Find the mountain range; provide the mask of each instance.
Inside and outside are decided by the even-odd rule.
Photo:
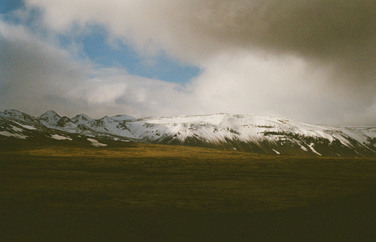
[[[286,119],[245,115],[236,115],[224,113],[211,115],[200,115],[165,117],[157,117],[135,118],[128,115],[106,116],[100,119],[93,119],[82,113],[72,118],[61,116],[54,111],[48,111],[37,117],[15,110],[11,109],[0,112],[0,142],[9,142],[16,140],[23,140],[27,142],[53,142],[81,144],[97,146],[118,146],[128,142],[141,142],[163,144],[198,146],[277,155],[326,156],[376,156],[376,126],[370,127],[335,127],[307,124]]]

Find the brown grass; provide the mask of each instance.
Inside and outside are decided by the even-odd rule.
[[[318,204],[335,199],[345,199],[367,190],[376,183],[376,160],[359,158],[355,159],[345,158],[316,158],[280,156],[268,156],[241,152],[178,146],[138,144],[131,144],[122,148],[109,148],[53,146],[28,148],[0,152],[1,215],[4,221],[19,221],[26,213],[31,218],[35,211],[52,220],[56,213],[71,214],[101,214],[105,211],[113,210],[122,212],[137,209],[152,211],[168,211],[172,209],[202,213],[252,214],[269,211],[280,211]],[[25,240],[29,238],[27,233]]]
[[[376,161],[371,159],[321,158],[312,158],[277,156],[268,156],[248,153],[179,146],[138,144],[123,148],[81,148],[56,146],[18,151],[13,154],[5,151],[1,156],[1,175],[7,197],[11,200],[23,193],[29,195],[26,199],[37,200],[42,198],[46,206],[94,206],[129,206],[153,208],[166,207],[173,207],[189,209],[221,210],[236,210],[246,212],[281,209],[329,199],[355,193],[376,181]],[[97,198],[81,204],[76,201],[86,193]],[[67,196],[71,197],[62,202],[59,198]],[[12,183],[8,183],[11,177]]]

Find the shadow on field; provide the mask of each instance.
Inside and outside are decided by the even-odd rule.
[[[186,147],[139,144],[130,144],[125,148],[92,148],[64,146],[52,146],[30,147],[14,144],[10,147],[0,146],[0,241],[285,241],[376,241],[376,160],[365,158],[309,158],[281,156],[267,156],[248,153]]]
[[[40,207],[36,204],[13,204],[13,208],[1,212],[1,237],[3,241],[135,241],[374,241],[376,237],[376,212],[375,208],[376,200],[376,189],[370,188],[361,193],[342,198],[301,207],[269,212],[259,212],[248,214],[225,212],[210,212],[173,209],[151,210],[132,208],[88,210],[83,209],[79,210],[60,209],[53,210]]]

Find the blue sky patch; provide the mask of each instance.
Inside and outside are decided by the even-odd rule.
[[[132,48],[119,41],[115,43],[109,43],[107,40],[108,34],[104,28],[97,26],[92,26],[90,33],[72,40],[81,43],[83,54],[92,61],[104,67],[120,67],[126,69],[129,74],[135,75],[143,77],[179,83],[186,83],[191,79],[199,75],[200,69],[194,66],[187,65],[183,65],[176,61],[170,58],[165,53],[160,53],[156,56],[144,56],[139,54]]]
[[[200,74],[200,68],[190,65],[185,65],[178,61],[171,58],[162,52],[155,56],[145,56],[140,54],[131,47],[119,41],[116,45],[107,42],[108,33],[103,27],[95,25],[89,27],[89,31],[84,31],[84,34],[74,34],[70,33],[58,36],[62,48],[66,48],[71,45],[76,45],[80,47],[80,57],[88,59],[102,67],[111,67],[124,68],[130,74],[143,77],[184,84],[193,78]],[[6,21],[15,24],[22,24],[27,27],[32,31],[38,31],[38,33],[43,35],[44,29],[39,25],[35,27],[34,22],[41,16],[37,9],[31,10],[29,18],[25,23],[12,14],[13,11],[23,8],[24,4],[22,0],[0,0],[0,13],[2,18]]]
[[[24,5],[22,0],[0,0],[0,12],[1,14],[5,14],[11,12],[20,8],[24,6]]]

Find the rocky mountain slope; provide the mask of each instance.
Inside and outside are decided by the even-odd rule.
[[[100,119],[92,119],[83,113],[72,118],[61,116],[53,111],[48,111],[37,118],[16,110],[7,110],[0,113],[0,140],[20,139],[31,140],[37,137],[63,142],[74,142],[78,140],[94,146],[118,145],[128,141],[200,146],[282,155],[341,156],[376,156],[376,127],[349,127],[339,128],[307,124],[284,119],[246,115],[217,114],[213,115],[182,116],[170,117],[152,117],[137,119],[127,115],[121,115],[110,117],[106,116]]]

